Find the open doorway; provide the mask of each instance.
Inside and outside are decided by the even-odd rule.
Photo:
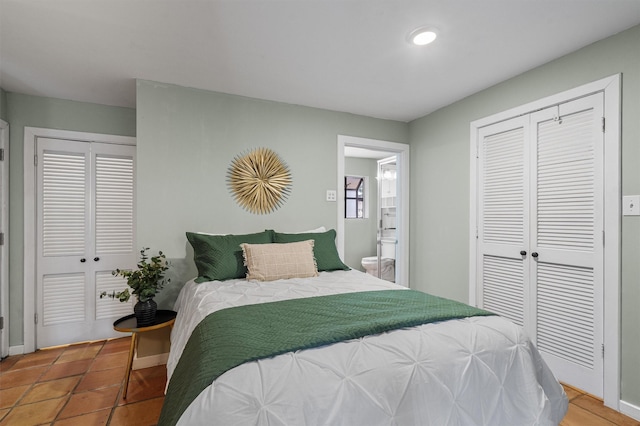
[[[362,270],[360,259],[376,257],[376,270],[383,272],[385,268],[382,262],[384,258],[382,242],[388,243],[384,247],[388,254],[393,249],[395,257],[393,279],[388,279],[404,286],[409,287],[409,198],[409,146],[401,143],[338,135],[338,155],[337,244],[339,253],[343,259],[350,259],[351,267]],[[352,163],[353,159],[362,160],[365,171],[367,160],[371,163],[368,190],[370,201],[369,205],[371,212],[368,216],[369,222],[354,224],[354,219],[346,219],[345,201],[347,197],[345,177],[351,174],[346,170],[346,166]],[[386,190],[394,189],[393,206],[388,205],[390,198],[380,199],[383,181],[380,177],[380,164],[386,164],[386,169],[393,168],[393,180],[387,180]],[[393,226],[389,225],[390,211],[393,210]],[[386,207],[383,212],[381,208],[384,203]],[[369,247],[366,252],[362,247]],[[366,172],[360,172],[360,176]]]

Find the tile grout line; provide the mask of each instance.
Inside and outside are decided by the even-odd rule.
[[[58,412],[50,424],[53,425],[58,421],[63,419],[59,419],[60,415],[68,405],[71,399],[74,394],[74,392],[83,380],[91,368],[95,361],[97,357],[104,347],[105,342],[102,343],[100,350],[92,357],[92,361],[84,372],[80,376],[80,378],[76,384],[67,396],[65,403]],[[64,354],[66,350],[61,353]],[[76,416],[72,416],[71,419]],[[69,377],[74,377],[73,375]]]
[[[41,383],[40,380],[50,369],[65,351],[63,349],[52,361],[35,380],[30,383],[29,386],[23,393],[14,403],[10,409],[3,418],[7,416],[15,409],[19,406],[21,401],[35,388],[38,383]],[[10,369],[14,368],[19,361],[13,365]],[[22,359],[26,359],[28,355],[24,355]],[[34,366],[33,368],[38,368],[38,366]],[[37,401],[33,403],[41,402]],[[29,405],[28,403],[23,405]]]
[[[105,426],[109,426],[111,422],[112,421],[116,410],[119,406],[119,402],[123,393],[123,381],[121,380],[119,385],[119,389],[117,394],[115,403],[110,409],[109,415],[107,419],[106,424]]]
[[[31,381],[21,395],[11,406],[7,407],[7,412],[0,421],[9,416],[11,412],[19,407],[26,406],[45,401],[51,400],[57,398],[48,398],[21,405],[21,403],[27,395],[39,385],[54,381],[78,377],[78,381],[66,395],[60,397],[60,399],[65,398],[64,403],[53,419],[51,425],[58,421],[70,419],[95,412],[100,410],[91,411],[90,413],[85,413],[63,419],[58,418],[68,405],[76,390],[87,376],[90,372],[92,367],[107,345],[109,340],[91,342],[94,344],[100,342],[100,349],[95,352],[91,357],[68,361],[70,363],[81,361],[87,359],[91,359],[90,363],[82,373],[42,381],[42,378],[56,365],[67,364],[65,363],[56,364],[64,355],[68,349],[75,349],[70,345],[59,353],[47,364],[15,369],[15,371],[33,369],[41,367],[45,369],[40,374]],[[110,410],[107,424],[109,424],[121,398],[122,392],[122,381],[116,386],[119,386],[115,401],[108,407],[103,408]],[[2,375],[10,372],[22,360],[27,358],[28,354],[17,361],[6,371],[2,372]],[[86,350],[91,347],[90,343],[83,349]],[[92,389],[87,389],[88,393]]]
[[[109,416],[108,414],[106,425],[110,424],[116,409],[119,407],[119,403],[123,391],[122,388],[122,380],[117,386],[119,387],[116,397],[115,401],[108,407],[109,411]],[[96,361],[98,357],[102,355],[102,352],[106,347],[109,340],[104,340],[100,349],[92,359],[91,365],[87,369],[83,374],[81,379],[75,387],[79,386],[85,376],[88,375],[92,367]],[[59,420],[63,420],[70,419],[76,417],[80,417],[88,414],[97,412],[102,410],[97,410],[87,413],[80,414],[76,416],[69,417],[65,419],[60,419],[56,418],[52,424],[52,426]],[[91,390],[90,388],[84,392],[90,392]],[[100,389],[104,389],[109,386],[98,388]],[[58,415],[65,409],[63,407]],[[111,355],[109,354],[104,354],[103,356]],[[73,393],[69,397],[68,403]]]

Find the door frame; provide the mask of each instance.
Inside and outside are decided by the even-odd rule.
[[[346,146],[389,152],[390,156],[396,154],[399,171],[398,177],[400,194],[398,194],[400,213],[397,218],[398,240],[396,259],[396,283],[409,288],[409,208],[410,148],[408,144],[342,135],[338,135],[337,146],[337,239],[336,243],[339,255],[344,259],[344,248],[345,244],[344,237],[344,193],[345,159],[344,150]]]
[[[606,125],[604,136],[604,227],[606,238],[604,249],[604,327],[607,331],[604,336],[604,364],[603,385],[604,405],[620,411],[620,312],[621,260],[621,135],[621,74],[616,74],[515,108],[474,121],[470,125],[470,164],[469,281],[469,304],[476,306],[477,302],[476,286],[477,278],[477,234],[478,230],[477,215],[477,156],[479,130],[483,127],[525,114],[600,92],[604,94],[604,118]]]
[[[8,207],[9,203],[9,124],[0,118],[0,149],[3,149],[4,156],[0,164],[1,183],[0,218],[0,230],[4,235],[4,241],[0,251],[0,316],[3,317],[3,327],[0,333],[0,358],[3,358],[9,354],[9,316],[10,318],[9,308],[9,211]]]
[[[136,137],[62,130],[32,127],[24,127],[24,273],[24,306],[23,310],[24,332],[24,353],[34,352],[36,347],[35,315],[37,311],[36,306],[36,288],[37,282],[36,271],[36,219],[36,191],[37,185],[35,161],[37,138],[65,139],[83,142],[97,142],[128,145],[136,145]]]

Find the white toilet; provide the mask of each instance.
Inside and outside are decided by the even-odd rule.
[[[387,239],[383,238],[381,242],[381,279],[393,282],[395,282],[395,256],[396,244],[395,239]],[[378,260],[377,256],[363,257],[361,263],[366,273],[378,277]]]

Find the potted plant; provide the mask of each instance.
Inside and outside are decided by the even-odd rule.
[[[164,274],[169,267],[165,256],[162,251],[158,251],[158,255],[149,257],[147,253],[148,248],[144,248],[140,251],[141,259],[137,265],[137,269],[131,270],[125,270],[117,269],[112,271],[112,275],[125,277],[129,288],[119,292],[114,291],[110,293],[104,292],[100,293],[100,298],[109,297],[125,302],[129,301],[132,294],[137,297],[138,302],[134,306],[134,312],[136,316],[138,326],[145,326],[153,324],[157,309],[157,305],[153,298],[157,293],[171,279],[165,279]]]

